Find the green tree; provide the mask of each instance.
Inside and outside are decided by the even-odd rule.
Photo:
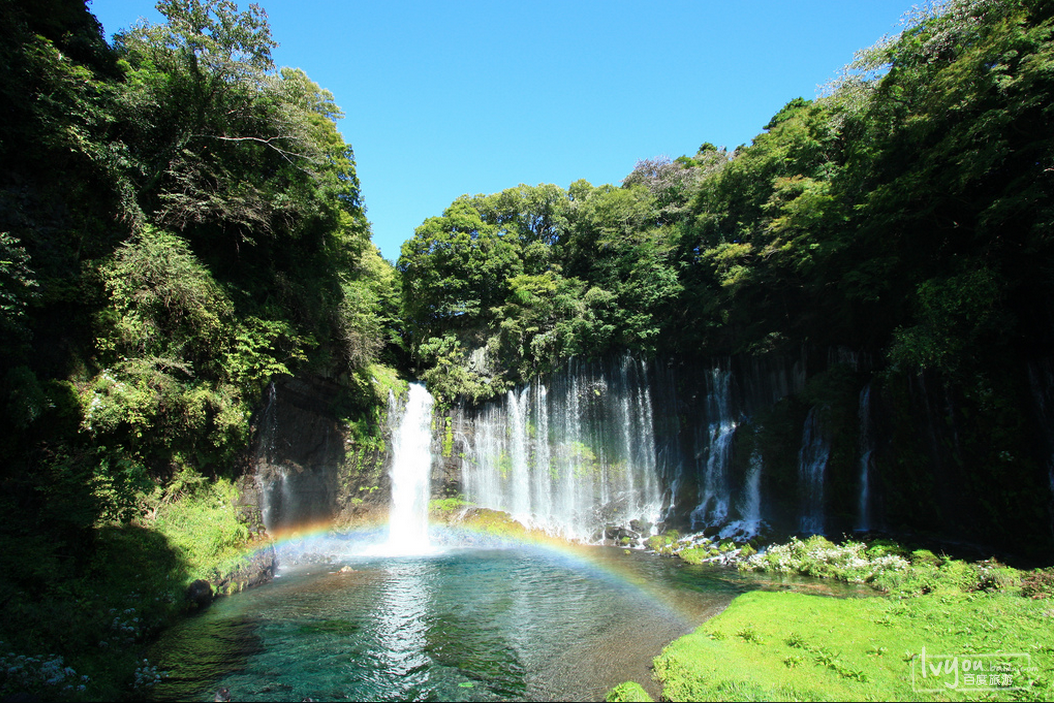
[[[504,301],[508,291],[507,279],[522,272],[521,249],[519,240],[502,232],[497,225],[485,223],[480,214],[466,196],[454,202],[440,217],[429,218],[415,232],[414,237],[403,244],[397,267],[401,273],[405,308],[420,339],[440,335],[445,329],[468,331],[484,322],[488,310]]]

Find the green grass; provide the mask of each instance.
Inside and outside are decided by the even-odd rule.
[[[663,696],[670,700],[1050,700],[1054,694],[1051,673],[1054,662],[1054,621],[1049,603],[1002,593],[934,595],[902,600],[885,597],[841,599],[788,592],[755,592],[739,596],[723,613],[668,646],[655,661],[656,676],[664,684]],[[922,689],[939,687],[948,677],[921,679],[922,654],[925,648],[930,668],[942,655],[957,656],[961,664],[972,655],[1028,653],[1035,671],[1014,674],[1015,684],[1029,687],[1023,691],[990,692],[947,689],[934,693]]]
[[[672,642],[655,661],[655,671],[667,700],[1054,700],[1054,606],[1047,570],[1023,573],[992,561],[969,563],[921,550],[909,553],[891,544],[831,543],[821,537],[773,547],[740,568],[782,573],[807,574],[850,582],[869,583],[888,592],[874,597],[835,598],[791,592],[754,591],[740,596],[722,613],[691,634]],[[1000,677],[996,686],[986,679],[994,674]],[[1010,668],[998,671],[1000,660]]]

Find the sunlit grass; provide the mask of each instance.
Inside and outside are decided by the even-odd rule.
[[[921,550],[903,554],[912,561],[875,571],[874,560],[888,560],[890,545],[868,551],[854,544],[838,546],[819,538],[803,543],[795,541],[788,549],[772,548],[768,559],[755,558],[753,566],[776,572],[824,574],[827,578],[872,583],[889,591],[872,597],[836,598],[789,592],[756,591],[739,596],[723,613],[668,646],[655,661],[655,673],[668,700],[1051,700],[1054,696],[1054,607],[1042,585],[1028,588],[1023,598],[1021,585],[1044,571],[1028,575],[990,561],[972,564]]]

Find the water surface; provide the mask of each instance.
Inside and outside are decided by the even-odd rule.
[[[664,645],[693,629],[750,585],[730,571],[679,567],[680,561],[604,548],[581,549],[570,556],[536,548],[496,549],[453,549],[428,557],[343,559],[354,571],[340,572],[341,563],[287,568],[273,583],[216,602],[210,609],[173,629],[157,644],[150,658],[171,674],[154,692],[157,700],[211,700],[218,687],[229,687],[232,700],[514,700],[597,700],[619,681],[636,680],[658,694],[648,666]]]

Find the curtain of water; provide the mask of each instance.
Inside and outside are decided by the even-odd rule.
[[[711,369],[707,381],[706,410],[707,422],[705,462],[697,507],[693,511],[691,517],[693,530],[710,525],[720,525],[727,522],[731,498],[730,494],[729,471],[732,455],[732,449],[735,432],[738,425],[732,402],[732,373],[728,369],[717,367]]]
[[[871,408],[870,393],[871,387],[869,383],[862,390],[860,394],[858,415],[860,423],[859,448],[860,463],[859,496],[857,530],[865,532],[872,529],[871,500],[871,467],[874,448],[874,442],[871,424]]]
[[[761,500],[761,481],[763,466],[763,458],[759,449],[755,447],[750,456],[749,467],[746,475],[741,499],[738,505],[740,519],[724,526],[719,535],[721,538],[754,536],[758,534],[762,527]]]
[[[275,408],[275,398],[276,392],[275,385],[272,381],[267,388],[267,402],[264,409],[260,433],[259,454],[257,461],[258,466],[269,469],[274,459],[274,444],[277,431],[277,422]],[[264,526],[269,532],[273,532],[277,527],[277,518],[282,505],[275,505],[274,492],[276,488],[277,478],[268,471],[258,471],[256,475],[256,481],[262,497],[261,513]],[[284,469],[279,476],[284,488],[286,475]]]
[[[827,464],[830,452],[830,444],[821,426],[821,416],[827,409],[816,406],[809,410],[804,426],[799,454],[799,488],[802,498],[800,528],[807,533],[823,533],[825,521],[824,508],[824,483]]]
[[[477,411],[461,426],[471,428],[464,438],[467,447],[462,482],[468,499],[482,506],[506,511],[522,522],[573,539],[593,541],[607,524],[627,525],[634,520],[656,522],[661,502],[656,469],[651,403],[644,366],[629,358],[604,367],[570,361],[565,370],[545,383],[534,382]]]

